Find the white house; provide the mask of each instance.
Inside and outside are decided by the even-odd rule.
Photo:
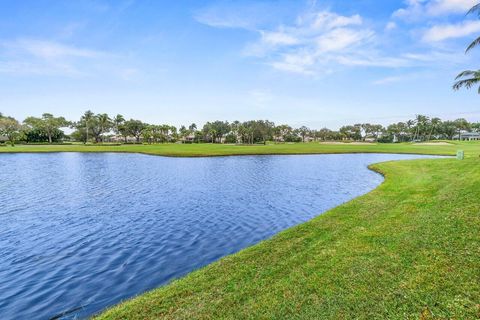
[[[478,132],[464,132],[466,133],[461,133],[460,136],[458,134],[453,137],[454,140],[471,141],[473,141],[480,140],[480,133]]]

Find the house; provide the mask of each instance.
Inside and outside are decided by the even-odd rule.
[[[458,134],[453,137],[453,140],[470,141],[475,141],[480,140],[480,132],[465,132],[458,135]]]
[[[193,133],[189,133],[189,134],[183,137],[179,140],[179,142],[184,143],[193,143],[195,139],[195,134]]]
[[[136,143],[136,138],[134,137],[129,136],[125,138],[124,136],[118,135],[114,135],[110,137],[109,136],[107,142],[122,143]]]

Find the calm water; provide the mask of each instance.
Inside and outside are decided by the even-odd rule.
[[[220,258],[265,239],[287,228],[308,220],[326,210],[371,190],[383,182],[381,176],[367,169],[368,164],[387,160],[420,158],[410,155],[352,154],[346,155],[266,156],[203,158],[169,158],[132,154],[95,154],[62,153],[58,154],[0,154],[0,319],[47,319],[56,316],[67,319],[86,317],[122,300],[156,287]]]

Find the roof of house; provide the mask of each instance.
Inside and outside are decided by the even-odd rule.
[[[464,137],[480,137],[480,133],[478,132],[467,132],[465,133],[461,133],[461,136]]]

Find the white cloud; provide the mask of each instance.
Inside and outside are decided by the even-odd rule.
[[[299,43],[299,39],[296,38],[296,37],[285,32],[279,31],[270,32],[266,31],[261,31],[262,38],[262,42],[269,44],[273,46],[282,45],[294,45]]]
[[[4,42],[2,46],[20,53],[26,53],[39,58],[48,59],[56,59],[70,57],[93,58],[97,57],[103,54],[102,52],[92,50],[79,48],[55,42],[49,41],[30,39],[22,39],[12,42]]]
[[[278,70],[304,74],[316,74],[315,69],[329,61],[335,61],[340,64],[342,59],[336,59],[336,55],[354,53],[356,48],[366,46],[374,40],[375,33],[364,25],[363,19],[358,15],[344,16],[328,11],[319,11],[308,13],[297,18],[295,23],[288,25],[282,25],[270,30],[259,30],[260,38],[255,42],[248,45],[245,51],[246,55],[266,58],[269,65]]]
[[[342,28],[337,28],[339,29],[334,29],[322,35],[317,38],[317,46],[318,53],[325,52],[335,52],[342,51],[358,44],[366,42],[374,36],[374,32],[369,30],[362,30],[356,31],[352,29]]]
[[[385,27],[385,30],[388,31],[389,31],[393,30],[397,28],[397,24],[395,22],[391,21],[390,22],[389,21]]]
[[[372,83],[375,85],[385,85],[402,81],[405,78],[403,78],[399,76],[390,76],[392,77],[387,77],[377,80]]]
[[[464,36],[477,31],[480,27],[480,21],[472,21],[457,25],[450,25],[434,26],[427,30],[419,29],[419,25],[415,24],[413,29],[400,31],[413,31],[421,36],[413,37],[411,44],[402,38],[402,44],[395,43],[397,38],[392,38],[391,34],[401,27],[398,21],[393,20],[389,21],[377,31],[373,29],[371,24],[358,14],[350,15],[343,15],[327,10],[316,10],[312,7],[305,13],[298,16],[290,23],[279,23],[262,28],[256,27],[252,28],[252,24],[242,28],[258,34],[258,39],[248,44],[242,54],[251,57],[255,57],[277,70],[305,75],[314,75],[331,73],[343,67],[367,67],[390,68],[427,67],[440,63],[452,64],[460,59],[454,57],[453,51],[444,45],[441,50],[433,51],[427,48],[420,49],[418,43],[422,40],[432,44],[446,39]],[[406,8],[396,11],[394,16],[399,17],[403,15],[411,17],[415,15],[422,16],[443,14],[447,11],[461,12],[466,7],[471,5],[471,1],[449,0],[406,0]],[[211,15],[208,25],[214,25],[215,17]],[[228,24],[240,28],[241,23]],[[398,52],[398,48],[403,48],[404,52]],[[230,14],[219,17],[223,19]]]
[[[305,50],[300,50],[294,53],[284,54],[279,58],[269,63],[274,68],[279,70],[307,75],[313,75],[312,67],[315,65],[316,60],[315,53],[308,52]]]
[[[122,63],[122,57],[114,54],[96,50],[74,46],[59,42],[46,40],[25,38],[16,40],[4,41],[0,41],[0,73],[8,74],[17,76],[40,75],[70,77],[81,77],[94,75],[111,76],[124,80],[129,80],[137,76],[139,72],[138,70]]]
[[[300,18],[299,21],[301,22],[300,25],[305,24],[310,24],[311,28],[317,30],[325,30],[356,25],[362,25],[363,21],[360,15],[347,16],[343,16],[327,11],[322,11],[313,14],[307,15],[304,19]]]
[[[42,75],[73,76],[82,76],[86,74],[85,70],[82,66],[81,62],[85,60],[91,60],[100,58],[107,55],[99,51],[72,46],[52,41],[33,39],[19,39],[14,41],[6,41],[0,42],[0,57],[3,60],[0,66],[0,72],[18,75]]]
[[[450,39],[459,38],[471,35],[475,33],[480,32],[480,21],[467,21],[457,24],[452,24],[436,25],[428,29],[424,34],[422,39],[426,42],[438,42]]]
[[[254,30],[258,29],[260,25],[267,23],[277,12],[279,6],[272,6],[260,1],[251,3],[247,5],[241,1],[236,2],[228,1],[219,1],[212,5],[199,10],[194,13],[194,19],[198,22],[216,28],[238,28],[250,30]]]
[[[406,0],[405,3],[406,7],[400,9],[394,12],[393,17],[409,20],[417,20],[427,16],[433,17],[438,16],[465,13],[479,1],[476,0]]]
[[[399,9],[393,13],[393,17],[398,18],[406,19],[409,20],[417,18],[424,14],[425,10],[424,11],[424,6],[425,0],[407,0],[405,1],[406,7],[404,8]]]
[[[476,0],[437,0],[435,1],[431,1],[427,6],[427,13],[434,16],[441,15],[456,13],[465,13],[476,4],[479,2]]]

